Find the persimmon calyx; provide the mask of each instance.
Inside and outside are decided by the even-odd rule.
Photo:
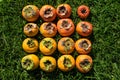
[[[66,57],[64,57],[64,59],[63,63],[65,68],[71,68],[72,67],[72,63],[70,59]]]
[[[73,45],[73,41],[72,43],[70,39],[67,39],[63,41],[62,44],[65,48],[65,51],[68,52]]]
[[[61,13],[59,14],[63,16],[66,15],[68,11],[67,10],[65,6],[63,5],[58,8],[58,13]]]
[[[55,28],[53,27],[52,23],[49,22],[48,24],[44,25],[44,30],[47,30],[49,34],[52,34],[53,33]]]
[[[52,44],[51,40],[45,40],[44,39],[43,44],[46,48],[51,49],[53,48],[53,44]]]
[[[53,15],[52,8],[47,8],[49,9],[45,9],[44,12],[44,17],[47,18],[53,17]]]
[[[83,23],[84,24],[81,24],[83,34],[84,33],[85,33],[89,30],[89,26]]]
[[[36,15],[36,14],[32,7],[28,7],[24,9],[25,15],[25,16],[29,18]]]
[[[22,67],[27,70],[32,70],[34,66],[34,62],[30,59],[28,58],[24,58],[26,59],[23,59],[22,63]]]
[[[92,65],[89,61],[88,59],[84,59],[83,61],[79,63],[79,66],[86,72],[90,70],[92,66]]]
[[[68,30],[72,27],[71,22],[70,24],[67,20],[63,20],[61,25],[60,28],[64,28],[64,29]]]
[[[91,45],[89,44],[88,43],[86,40],[83,40],[83,41],[79,43],[79,47],[82,48],[87,51]]]
[[[52,69],[54,65],[50,62],[52,61],[47,60],[44,62],[45,67],[45,71],[46,70],[48,71]]]
[[[28,39],[27,45],[31,48],[35,47],[35,44],[33,40],[31,38],[29,41]]]
[[[82,10],[81,8],[81,13],[84,14],[88,13],[87,12],[85,8],[83,8]]]
[[[37,27],[38,26],[31,24],[27,24],[29,25],[25,26],[25,30],[29,32],[29,33],[33,33],[32,32],[33,27],[35,30]]]

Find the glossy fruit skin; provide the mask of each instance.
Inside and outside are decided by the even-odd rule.
[[[82,5],[78,7],[77,12],[78,16],[82,19],[86,19],[89,15],[90,14],[90,10],[88,6],[84,5]]]
[[[45,5],[43,6],[42,6],[39,13],[41,17],[44,21],[50,22],[54,20],[55,19],[57,14],[56,15],[56,10],[53,6],[49,5]],[[47,10],[52,12],[51,13],[50,15],[45,15],[45,11],[47,11]],[[48,12],[46,12],[46,13],[47,13]]]
[[[92,24],[90,22],[84,21],[82,21],[78,23],[76,27],[76,29],[77,33],[81,35],[81,36],[85,36],[85,37],[90,35],[92,33],[93,29]]]
[[[33,23],[28,23],[24,26],[24,30],[23,31],[25,35],[29,37],[33,37],[37,35],[39,30],[37,24]]]
[[[61,55],[63,56],[59,57],[57,62],[58,68],[64,72],[67,72],[71,70],[75,67],[75,61],[74,57],[73,57],[70,55]],[[65,58],[70,60],[71,64],[71,66],[70,67],[66,67],[64,63]]]
[[[79,55],[76,59],[76,68],[82,73],[86,73],[90,71],[93,65],[93,61],[91,57],[88,55]],[[84,62],[86,60],[88,64],[89,62],[89,64],[85,66],[84,64],[83,68],[80,64]],[[84,67],[89,67],[87,69]]]
[[[56,35],[57,31],[57,27],[54,23],[50,22],[44,22],[40,27],[40,33],[45,37],[54,37]],[[49,27],[46,27],[47,26]]]
[[[57,45],[56,41],[52,38],[44,38],[40,43],[39,48],[42,53],[42,54],[47,55],[52,55],[55,51],[57,47]],[[46,44],[47,43],[49,44]],[[48,45],[48,46],[47,47],[47,45]]]
[[[37,6],[33,5],[29,5],[25,6],[22,10],[22,14],[23,18],[29,22],[35,22],[39,17],[39,10]]]
[[[59,6],[58,4],[57,11],[56,9],[57,15],[61,18],[66,18],[70,17],[72,10],[71,6],[68,4],[60,4]],[[61,10],[60,10],[62,7],[62,13],[63,11],[62,15],[60,12]],[[64,10],[65,10],[65,11],[64,12]]]
[[[37,56],[34,54],[31,54],[24,56],[21,61],[22,68],[24,68],[26,70],[33,70],[37,68],[38,68],[39,64],[39,60],[38,56]],[[26,59],[31,60],[33,62],[33,66],[30,68],[29,69],[24,67],[24,63]]]
[[[32,38],[27,38],[23,41],[22,46],[23,50],[28,53],[32,53],[37,52],[38,48],[38,41],[36,39]]]
[[[65,37],[61,38],[58,42],[58,51],[63,54],[71,54],[74,50],[74,46],[75,48],[74,44],[75,44],[73,39],[69,37]],[[69,47],[69,45],[70,45],[70,46]]]
[[[43,71],[47,72],[51,72],[55,70],[56,66],[56,59],[54,57],[48,56],[43,56],[40,60],[40,67]],[[47,60],[49,64],[51,61],[51,66],[47,67],[45,64],[46,61],[47,63]]]
[[[82,38],[78,40],[75,42],[75,48],[78,53],[83,55],[84,54],[88,54],[91,50],[92,46],[91,41],[86,38]],[[83,46],[83,47],[82,48],[82,46]],[[85,47],[85,48],[84,49],[84,47]]]
[[[60,35],[63,36],[67,37],[73,34],[73,33],[75,29],[75,28],[74,24],[72,20],[67,18],[68,19],[60,19],[57,23],[57,28]],[[66,27],[66,25],[67,25],[67,26]]]

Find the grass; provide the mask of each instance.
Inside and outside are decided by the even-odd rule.
[[[0,80],[51,80],[120,80],[120,29],[120,1],[118,0],[0,0],[0,51]],[[67,3],[71,5],[72,9],[72,13],[71,17],[75,24],[76,25],[81,19],[77,16],[76,11],[77,7],[82,4],[85,4],[89,6],[91,10],[91,14],[90,15],[86,20],[92,23],[94,27],[93,32],[93,34],[89,37],[88,37],[92,42],[93,43],[92,48],[90,55],[93,59],[94,63],[94,65],[92,69],[89,73],[85,74],[80,73],[76,68],[75,68],[69,72],[65,72],[67,73],[61,71],[57,68],[54,72],[50,73],[46,73],[39,69],[32,71],[26,71],[22,69],[20,62],[21,58],[28,54],[23,51],[21,46],[22,42],[26,37],[23,33],[23,27],[27,22],[23,19],[21,15],[21,11],[24,6],[29,4],[33,4],[39,7],[39,8],[45,4],[49,4],[54,6],[55,8],[62,3]],[[75,32],[71,37],[75,40],[76,40],[82,37],[80,36]],[[61,55],[61,54],[57,52],[53,55],[56,59]],[[40,24],[43,22],[40,18],[36,23],[40,26]],[[39,42],[43,37],[39,34],[37,38]],[[54,38],[58,41],[61,37],[59,35]],[[38,50],[37,54],[40,58],[42,56],[40,52]],[[77,54],[78,55],[75,51],[72,55],[76,58]]]

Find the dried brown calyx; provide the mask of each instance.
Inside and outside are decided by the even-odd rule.
[[[70,59],[66,57],[64,57],[64,59],[63,63],[66,68],[71,68],[72,67],[72,63]]]
[[[92,65],[89,61],[88,59],[84,59],[81,63],[80,61],[80,64],[79,64],[82,69],[86,72],[90,70],[92,66]]]
[[[25,15],[25,16],[29,18],[35,16],[36,14],[36,13],[33,9],[32,7],[28,7],[24,9]]]
[[[83,41],[79,43],[79,47],[82,48],[87,51],[88,50],[90,46],[86,40],[83,40]]]
[[[54,27],[52,24],[53,23],[49,23],[45,25],[44,26],[44,30],[47,30],[49,34],[52,34],[53,33],[55,28]]]
[[[85,24],[81,24],[82,29],[83,33],[85,33],[89,30],[89,26]]]
[[[71,26],[71,22],[70,24],[67,20],[63,20],[61,25],[60,28],[63,28],[67,30],[71,28],[72,24]]]
[[[67,10],[65,6],[60,6],[58,9],[58,13],[61,15],[66,15],[67,14]]]
[[[45,18],[49,18],[53,16],[53,13],[51,8],[47,8],[49,9],[45,9],[44,12],[44,16]]]
[[[27,45],[31,48],[33,48],[35,45],[34,41],[31,39],[29,41],[28,39]]]
[[[81,11],[82,14],[85,14],[87,12],[86,9],[83,8]]]

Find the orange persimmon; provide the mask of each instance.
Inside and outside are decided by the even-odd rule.
[[[64,37],[60,39],[58,43],[58,50],[63,54],[69,54],[73,52],[74,50],[74,42],[72,38],[68,37]]]
[[[28,53],[33,53],[37,51],[38,49],[38,41],[36,39],[32,38],[27,38],[23,41],[22,46],[24,51]]]
[[[70,19],[60,19],[57,23],[57,27],[58,31],[61,36],[70,36],[74,31],[75,27],[73,21]]]
[[[89,7],[85,5],[82,5],[78,7],[77,12],[78,16],[83,19],[86,19],[90,13],[90,11]]]
[[[76,67],[80,72],[85,73],[89,72],[91,70],[93,63],[92,58],[88,55],[79,55],[76,59]]]
[[[58,58],[57,64],[59,69],[65,72],[69,71],[75,67],[75,60],[73,56],[69,55],[62,55],[62,56]]]
[[[56,49],[57,48],[57,44],[55,40],[52,38],[44,38],[40,43],[39,48],[42,53],[42,54],[47,55],[52,55]]]
[[[27,23],[24,27],[24,34],[30,37],[32,37],[38,34],[39,29],[38,28],[37,24],[33,23]]]
[[[92,47],[90,46],[92,46],[91,41],[85,38],[82,38],[78,40],[75,42],[75,47],[76,51],[80,54],[88,54],[91,50]]]
[[[56,9],[57,15],[61,18],[66,18],[70,17],[72,10],[70,5],[68,4],[60,4],[59,6],[58,4],[57,11]]]
[[[82,36],[89,36],[92,32],[93,28],[91,23],[86,21],[82,21],[78,23],[76,27],[76,31]]]
[[[54,37],[55,36],[57,32],[57,28],[55,24],[51,22],[47,22],[43,23],[40,27],[40,33],[45,37]]]
[[[34,54],[31,54],[24,56],[21,61],[22,68],[24,68],[26,70],[33,70],[37,68],[38,68],[39,64],[39,60],[38,56],[37,56]]]
[[[22,10],[22,14],[23,18],[29,22],[33,22],[37,20],[39,17],[39,10],[37,6],[33,5],[29,5],[25,6]]]
[[[46,5],[42,6],[39,13],[41,17],[44,21],[53,21],[56,17],[56,10],[53,6],[49,5]]]
[[[48,56],[43,56],[40,60],[40,67],[43,71],[47,72],[51,72],[55,70],[56,66],[56,61],[54,57]]]

